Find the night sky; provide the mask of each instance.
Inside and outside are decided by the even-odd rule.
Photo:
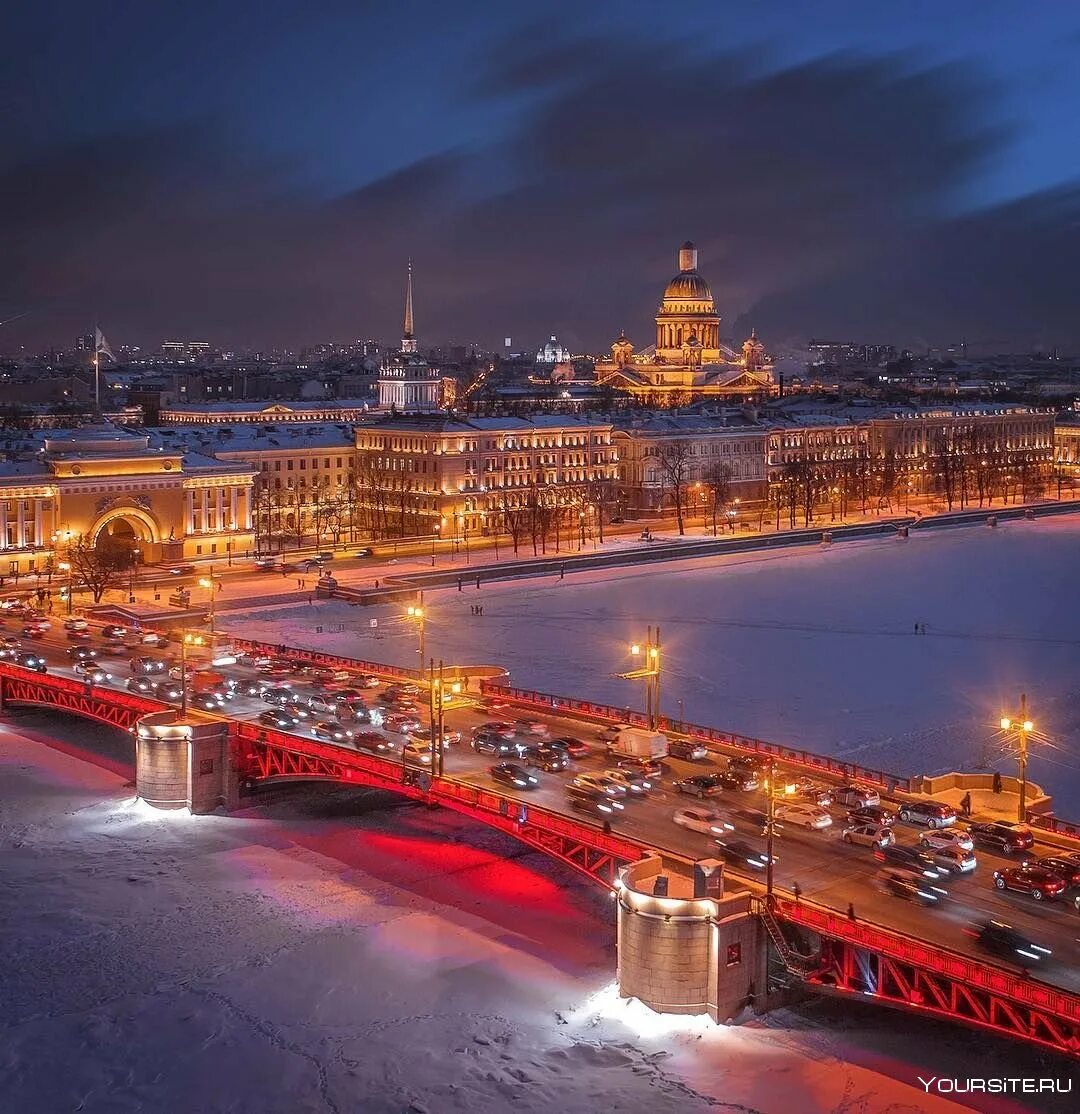
[[[650,342],[651,317],[681,240],[695,238],[729,336],[757,328],[771,347],[802,343],[810,334],[920,346],[965,341],[1018,350],[1055,344],[1080,351],[1080,64],[1080,10],[1067,3],[966,0],[715,0],[705,3],[320,2],[301,4],[246,0],[65,3],[42,1],[6,13],[0,82],[0,320],[0,352],[67,343],[99,320],[112,342],[154,346],[167,337],[267,346],[398,335],[406,259],[413,256],[420,340],[535,346],[554,331],[576,350],[604,348],[622,327],[639,346]]]

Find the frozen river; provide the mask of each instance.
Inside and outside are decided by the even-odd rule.
[[[663,628],[663,709],[687,719],[909,775],[994,765],[1009,772],[1015,768],[994,725],[1025,691],[1044,738],[1033,746],[1032,777],[1053,792],[1059,814],[1080,817],[1080,591],[1077,587],[1080,515],[1057,519],[915,533],[911,537],[681,563],[428,594],[428,653],[449,662],[497,662],[509,667],[516,685],[640,708],[642,687],[614,675],[633,666],[626,648],[652,624]],[[415,632],[398,608],[360,609],[330,602],[275,611],[264,620],[235,617],[243,633],[402,664],[416,663]],[[926,634],[914,634],[915,623],[926,624]]]

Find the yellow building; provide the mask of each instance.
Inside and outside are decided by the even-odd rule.
[[[717,398],[736,400],[767,397],[777,392],[763,346],[754,334],[744,343],[740,354],[721,343],[719,333],[720,318],[710,286],[697,270],[697,248],[688,240],[678,251],[679,270],[666,287],[655,318],[655,343],[638,353],[624,333],[611,346],[611,360],[597,362],[595,369],[600,383],[629,393],[650,405],[662,407],[681,406],[700,399]]]
[[[65,547],[82,539],[95,545],[126,548],[141,564],[250,551],[252,545],[251,494],[254,470],[249,465],[221,462],[202,454],[175,452],[151,445],[149,436],[124,432],[112,426],[90,426],[49,432],[42,437],[7,447],[8,456],[17,458],[0,468],[0,576],[45,570],[55,558],[62,559]]]

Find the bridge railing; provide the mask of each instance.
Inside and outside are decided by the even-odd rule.
[[[417,680],[422,676],[419,670],[348,657],[342,655],[278,644],[273,644],[242,638],[229,638],[230,643],[240,650],[252,654],[264,654],[271,657],[286,656],[297,661],[340,668],[359,673],[367,673],[404,680]]]
[[[1030,1006],[1051,1011],[1061,1017],[1080,1023],[1080,997],[1033,979],[1024,978],[1004,968],[982,962],[865,921],[855,920],[805,901],[797,902],[780,898],[774,902],[774,912],[781,919],[869,950],[1013,999]]]
[[[1080,823],[1049,815],[1038,814],[1028,812],[1027,822],[1032,828],[1039,829],[1058,835],[1080,839]]]
[[[791,748],[722,730],[661,717],[658,729],[700,742],[714,750],[725,748],[748,754],[771,758],[818,773],[872,784],[889,791],[910,792],[912,779],[851,763],[847,763],[802,749]],[[558,713],[562,712],[595,720],[604,723],[624,723],[643,727],[647,726],[647,718],[642,714],[628,709],[507,686],[494,681],[483,680],[480,687],[485,696],[496,697],[521,707]]]

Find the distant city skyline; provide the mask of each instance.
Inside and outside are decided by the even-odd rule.
[[[421,0],[391,11],[335,6],[317,13],[239,3],[224,10],[197,0],[179,12],[122,5],[105,18],[69,1],[18,9],[9,24],[12,60],[0,77],[10,125],[1,164],[0,350],[40,350],[102,324],[119,342],[148,347],[170,335],[208,339],[222,346],[302,347],[320,337],[397,336],[407,259],[415,260],[417,337],[422,345],[465,335],[496,351],[507,334],[529,345],[555,333],[575,351],[603,352],[622,329],[643,346],[674,242],[695,239],[727,337],[757,333],[773,348],[824,335],[921,348],[961,341],[1016,351],[1080,346],[1073,277],[1080,266],[1078,129],[1080,14],[1060,6],[1030,9],[960,0],[944,9],[921,1],[895,10],[843,0],[814,5],[685,3],[673,9],[610,3],[502,8],[466,2],[452,10]]]

